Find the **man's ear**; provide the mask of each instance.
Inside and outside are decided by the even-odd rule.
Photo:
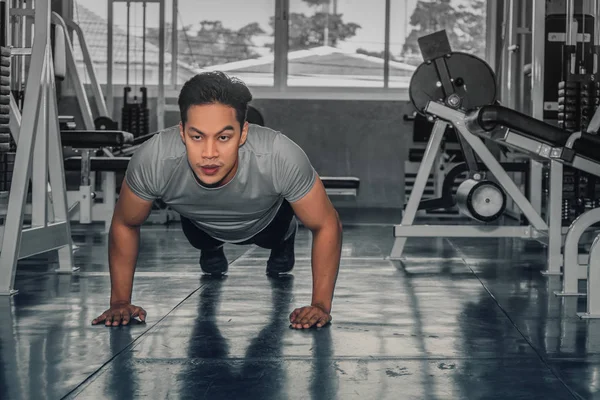
[[[240,147],[246,142],[249,126],[248,122],[245,122],[243,127],[242,129],[240,143]]]

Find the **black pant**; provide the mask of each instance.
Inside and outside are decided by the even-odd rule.
[[[260,247],[268,249],[272,249],[281,244],[284,240],[294,216],[293,210],[290,204],[284,200],[275,217],[267,227],[257,234],[248,240],[237,244],[243,245],[250,244],[254,244]],[[200,250],[206,250],[217,249],[225,243],[212,237],[192,223],[189,219],[181,216],[181,221],[182,229],[186,237],[192,246]]]

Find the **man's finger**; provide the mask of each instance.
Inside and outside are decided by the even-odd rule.
[[[317,324],[317,327],[322,327],[328,324],[331,320],[332,319],[330,315],[323,315],[319,320]]]
[[[296,308],[292,313],[290,316],[290,321],[293,322],[297,319],[299,314],[306,308],[304,307],[300,308]]]
[[[110,313],[106,316],[105,325],[108,326],[112,325],[112,322],[114,317],[112,313]]]
[[[115,313],[115,316],[113,320],[113,326],[119,326],[121,322],[122,318],[122,311],[119,311]]]
[[[123,325],[128,325],[130,321],[130,313],[128,312],[122,313]]]
[[[294,322],[299,323],[305,318],[305,316],[309,314],[312,310],[312,308],[308,307],[304,307],[301,311],[296,317]]]
[[[322,311],[321,310],[314,308],[313,308],[309,310],[309,312],[304,315],[298,322],[304,325],[308,324],[314,319],[316,323],[316,320],[321,315]]]
[[[142,322],[144,322],[146,321],[147,313],[143,308],[139,307],[138,306],[139,312],[139,317]]]
[[[92,321],[92,323],[93,325],[98,324],[106,320],[106,313],[104,313]]]

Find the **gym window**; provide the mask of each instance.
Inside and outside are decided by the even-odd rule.
[[[406,100],[411,76],[422,60],[416,39],[425,34],[446,28],[455,51],[464,51],[485,58],[487,1],[372,0],[368,2],[357,0],[165,0],[165,70],[164,81],[167,97],[175,97],[182,83],[201,70],[221,70],[244,80],[252,89],[256,97],[285,98],[383,99]],[[142,85],[142,78],[147,87],[157,86],[159,4],[149,1],[146,10],[146,57],[143,65],[143,5],[131,2],[129,26],[130,37],[128,82],[126,71],[126,44],[127,10],[125,2],[114,2],[113,24],[113,85]],[[83,30],[100,83],[106,84],[108,0],[73,0],[73,19]],[[177,25],[177,40],[173,40],[173,24]],[[75,40],[75,53],[81,53]],[[171,60],[176,59],[174,75]]]

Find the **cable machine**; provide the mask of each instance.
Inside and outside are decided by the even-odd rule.
[[[126,35],[127,39],[126,50],[126,83],[123,89],[123,104],[121,110],[121,130],[133,133],[136,138],[148,134],[150,129],[149,119],[148,92],[146,85],[146,12],[148,3],[157,3],[159,7],[158,67],[157,98],[157,130],[162,130],[165,126],[164,116],[165,112],[165,92],[164,87],[165,69],[165,5],[164,0],[108,0],[108,23],[107,46],[108,50],[107,63],[107,105],[110,113],[114,113],[114,59],[113,50],[114,28],[114,3],[126,3],[127,13],[127,20]],[[143,7],[142,62],[142,85],[139,91],[139,98],[130,85],[130,34],[131,16],[130,11],[131,3],[141,3]]]

